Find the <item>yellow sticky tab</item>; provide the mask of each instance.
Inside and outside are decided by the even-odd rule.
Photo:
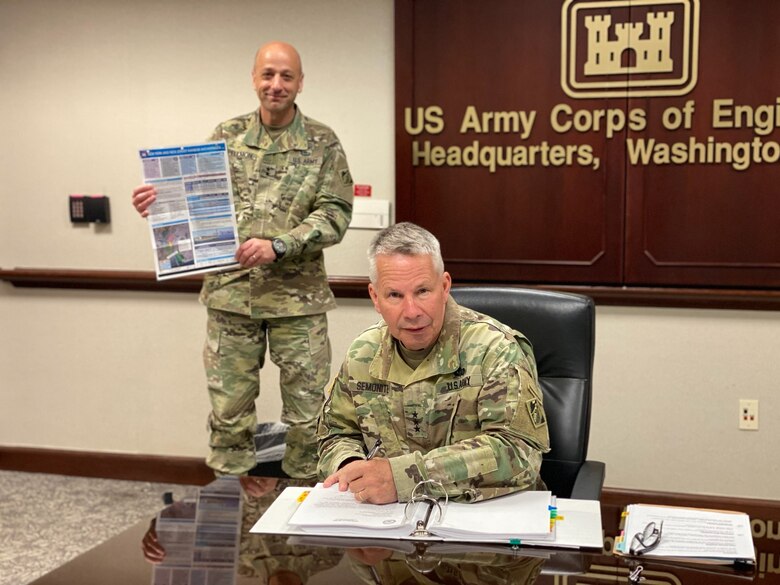
[[[310,492],[310,490],[306,490],[301,493],[297,499],[298,504],[299,503],[303,502]]]
[[[563,516],[551,516],[550,521],[550,529],[553,530],[556,523],[565,519],[564,518]]]

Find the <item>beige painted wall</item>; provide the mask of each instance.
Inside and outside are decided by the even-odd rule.
[[[394,199],[392,0],[232,0],[220,3],[192,0],[120,2],[116,0],[0,0],[0,102],[3,154],[0,158],[0,267],[153,269],[147,227],[129,206],[129,192],[140,179],[137,149],[201,140],[217,122],[257,107],[248,76],[254,50],[264,40],[282,38],[297,44],[303,56],[307,82],[298,102],[306,113],[333,126],[343,141],[356,181],[373,185],[375,197]],[[775,452],[779,444],[780,313],[599,307],[597,314],[596,384],[590,455],[607,463],[607,486],[777,499],[780,468]],[[0,282],[0,445],[183,456],[205,455],[207,401],[200,361],[205,315],[194,295],[18,289]],[[330,316],[335,369],[352,336],[377,317],[367,301],[344,301]],[[107,193],[112,199],[112,224],[101,229],[71,226],[67,214],[67,193]],[[364,249],[372,231],[351,229],[343,243],[326,254],[330,274],[365,275]],[[261,419],[275,420],[280,409],[273,366],[262,374]],[[737,399],[759,398],[761,425],[759,432],[737,431]]]

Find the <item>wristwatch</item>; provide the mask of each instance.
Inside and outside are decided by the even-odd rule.
[[[287,246],[282,240],[278,238],[274,238],[272,241],[272,248],[276,256],[276,261],[280,260],[285,254],[287,250]]]

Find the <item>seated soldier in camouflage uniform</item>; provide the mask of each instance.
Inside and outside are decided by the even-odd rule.
[[[433,235],[412,223],[401,223],[379,232],[369,247],[369,294],[383,321],[363,332],[351,346],[321,412],[318,430],[319,474],[328,487],[337,483],[342,491],[349,489],[358,500],[379,503],[408,501],[417,483],[428,480],[426,494],[466,501],[477,501],[521,490],[544,489],[539,473],[543,453],[549,450],[548,430],[531,345],[523,335],[483,314],[461,307],[449,295],[451,277],[444,269],[439,243]],[[367,458],[366,453],[381,439],[378,457]]]

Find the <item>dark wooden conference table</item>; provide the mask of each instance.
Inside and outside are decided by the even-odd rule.
[[[605,537],[603,550],[580,551],[556,549],[516,549],[500,546],[471,549],[461,546],[446,552],[435,552],[411,545],[404,551],[379,548],[369,540],[363,542],[327,539],[316,544],[288,539],[284,536],[250,534],[249,529],[288,484],[288,479],[256,478],[261,489],[251,496],[244,490],[236,563],[230,566],[229,577],[213,574],[207,579],[186,567],[170,573],[161,571],[161,565],[153,565],[144,558],[141,543],[153,519],[143,521],[35,581],[33,585],[95,584],[106,585],[223,585],[268,584],[291,585],[296,583],[319,584],[429,584],[602,585],[612,583],[627,583],[632,561],[611,554],[612,537],[617,534],[621,508],[602,504],[602,519]],[[761,561],[749,570],[678,563],[668,563],[642,559],[643,585],[712,585],[749,583],[780,584],[780,540],[776,538],[755,540]]]

